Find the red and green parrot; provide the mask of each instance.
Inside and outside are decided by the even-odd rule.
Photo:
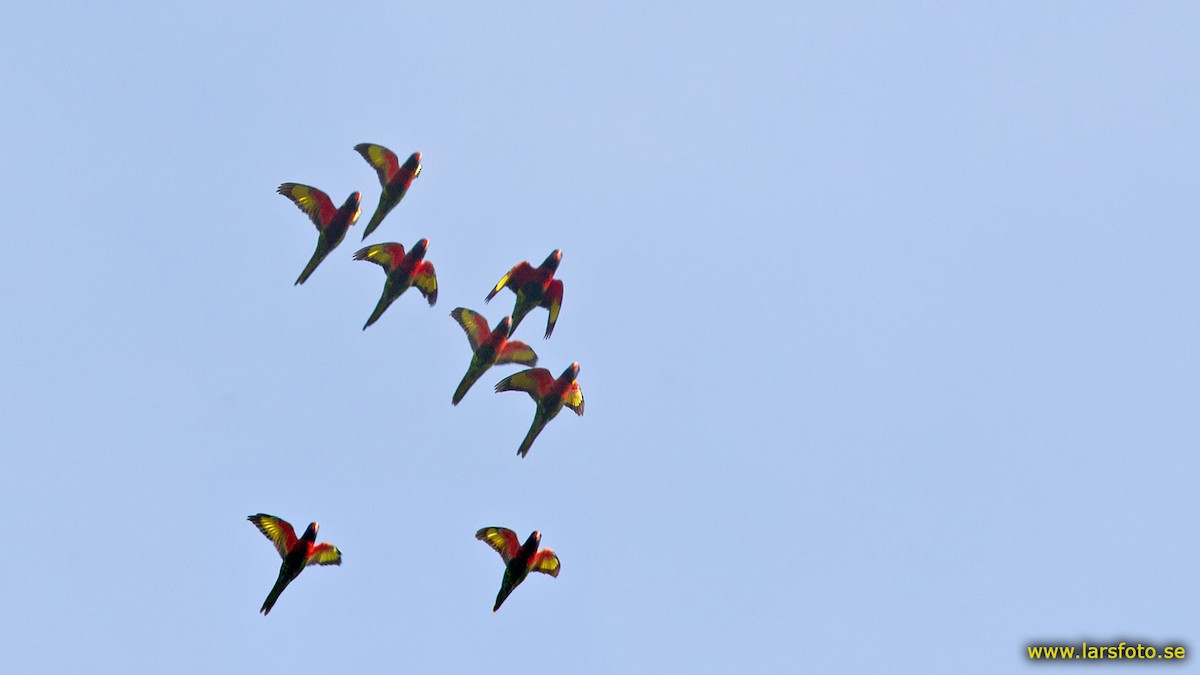
[[[391,303],[410,287],[416,287],[426,298],[431,307],[437,302],[437,280],[434,266],[429,262],[423,260],[428,244],[428,239],[420,239],[406,255],[403,246],[394,242],[378,244],[362,248],[354,254],[354,260],[366,260],[382,266],[387,276],[382,294],[373,312],[364,326],[364,330],[378,320]]]
[[[522,583],[531,571],[541,572],[557,578],[560,568],[560,561],[552,549],[538,550],[541,538],[540,532],[534,531],[522,546],[515,532],[506,528],[494,527],[486,527],[477,531],[476,538],[487,543],[499,553],[505,564],[505,569],[500,590],[495,601],[493,612],[497,611],[503,602],[516,587]]]
[[[541,368],[534,368],[518,372],[503,379],[495,387],[496,392],[509,391],[525,391],[537,404],[533,422],[518,451],[519,456],[524,457],[541,430],[566,406],[580,416],[584,415],[584,397],[576,380],[579,370],[578,362],[572,364],[555,380],[548,370]]]
[[[363,240],[375,230],[384,218],[404,197],[414,179],[418,177],[421,171],[421,152],[413,152],[401,166],[396,154],[383,146],[375,144],[361,143],[353,148],[376,170],[383,189],[376,210],[363,233]]]
[[[321,190],[305,185],[294,183],[282,183],[276,191],[293,201],[311,220],[316,226],[320,234],[315,252],[307,265],[296,281],[295,285],[303,284],[325,257],[342,242],[350,226],[354,225],[360,214],[361,193],[356,191],[350,195],[340,208],[335,208],[328,195]]]
[[[342,555],[339,549],[326,542],[315,544],[319,524],[315,522],[310,523],[303,536],[297,539],[293,527],[287,522],[275,516],[261,513],[247,517],[273,544],[283,559],[276,583],[266,598],[260,611],[264,616],[268,614],[285,588],[309,565],[341,565]]]
[[[526,260],[515,266],[500,279],[484,301],[489,302],[501,289],[507,287],[515,293],[517,297],[512,315],[513,321],[513,333],[525,315],[538,306],[548,308],[549,314],[546,331],[544,337],[548,339],[552,333],[559,314],[563,295],[563,281],[552,278],[562,258],[562,251],[555,249],[538,268],[534,268]]]
[[[486,319],[479,313],[460,307],[453,310],[450,314],[460,325],[467,335],[473,354],[469,367],[453,396],[452,403],[457,406],[470,388],[491,366],[514,363],[530,366],[536,366],[538,356],[525,342],[508,340],[511,326],[511,317],[505,317],[494,331],[490,331]]]

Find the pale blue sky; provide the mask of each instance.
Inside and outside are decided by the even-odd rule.
[[[1027,642],[1130,639],[1200,648],[1197,507],[1200,382],[1200,93],[1200,9],[1188,3],[824,3],[689,3],[686,9],[629,2],[446,6],[386,2],[141,4],[70,3],[14,6],[0,28],[0,175],[9,195],[0,257],[3,445],[0,488],[9,553],[0,565],[0,646],[8,672],[481,672],[518,666],[557,672],[1011,672],[1026,669]],[[552,340],[541,340],[546,313],[535,312],[518,330],[555,374],[577,359],[588,414],[554,419],[523,461],[514,454],[534,412],[528,396],[488,391],[512,366],[488,372],[456,409],[449,400],[471,354],[449,311],[460,304],[497,321],[512,308],[512,294],[482,302],[503,271],[561,247],[565,302]],[[352,150],[361,141],[424,154],[424,172],[369,242],[429,240],[441,292],[433,310],[411,291],[363,333],[384,281],[377,267],[350,259],[380,192],[373,170]],[[278,556],[244,517],[262,510],[320,531],[346,555],[343,567],[306,570],[266,619],[256,613],[278,570]],[[317,232],[274,188],[283,181],[310,183],[341,199],[362,189],[364,218],[302,288],[291,284],[313,251]],[[503,564],[473,533],[486,524],[539,531],[563,561],[560,578],[531,577],[492,615]]]

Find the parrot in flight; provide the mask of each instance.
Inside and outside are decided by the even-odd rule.
[[[501,278],[486,297],[485,302],[489,302],[501,289],[507,287],[515,293],[517,297],[512,315],[514,332],[523,318],[534,308],[540,306],[550,310],[544,338],[548,339],[552,333],[559,314],[563,295],[563,281],[553,278],[562,257],[562,251],[556,248],[539,267],[534,268],[526,261],[519,263]]]
[[[428,239],[420,239],[406,255],[403,246],[397,243],[385,243],[368,246],[361,249],[354,254],[354,260],[366,260],[382,266],[387,276],[382,294],[373,312],[363,327],[363,331],[378,320],[391,303],[410,287],[416,287],[426,298],[431,307],[437,302],[437,280],[434,266],[430,262],[423,260],[428,244]]]
[[[486,527],[477,531],[476,538],[487,543],[500,554],[505,564],[505,569],[500,590],[495,601],[493,612],[497,611],[503,602],[516,587],[522,583],[531,571],[537,571],[557,578],[560,570],[560,562],[553,549],[538,550],[541,538],[540,532],[534,531],[522,546],[515,532],[506,528],[494,527]]]
[[[505,317],[494,331],[490,331],[486,319],[479,313],[460,307],[453,310],[450,314],[465,331],[473,353],[469,367],[453,396],[452,403],[457,406],[470,388],[491,366],[512,363],[517,363],[528,366],[536,366],[538,356],[525,342],[508,340],[511,326],[511,317]]]
[[[319,524],[315,522],[310,523],[302,537],[298,539],[292,526],[287,522],[275,516],[261,513],[247,517],[273,544],[283,559],[277,580],[264,602],[260,611],[264,615],[268,614],[285,588],[309,565],[341,565],[342,555],[339,549],[326,542],[315,544]]]
[[[502,379],[495,387],[496,392],[509,391],[525,391],[537,404],[533,422],[518,451],[520,457],[525,457],[535,439],[548,422],[556,416],[565,405],[581,417],[584,413],[584,397],[576,379],[579,371],[579,365],[576,361],[566,368],[557,380],[545,368],[534,368],[521,371]]]
[[[277,192],[293,201],[310,218],[320,233],[316,249],[311,259],[296,281],[295,285],[303,284],[325,257],[340,244],[350,227],[355,224],[360,214],[361,193],[356,191],[350,195],[340,208],[335,208],[327,193],[310,186],[290,182],[279,185]]]
[[[419,175],[422,169],[420,152],[413,152],[401,166],[396,154],[381,145],[366,143],[360,143],[354,148],[377,172],[382,189],[378,205],[363,234],[363,241],[376,229],[387,214],[403,199],[412,183]]]

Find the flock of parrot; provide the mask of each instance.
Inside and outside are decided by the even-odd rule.
[[[456,406],[480,377],[493,366],[514,363],[531,367],[504,378],[495,385],[495,392],[524,391],[536,402],[535,417],[517,452],[524,458],[543,428],[566,407],[583,416],[584,398],[578,383],[579,363],[570,364],[557,379],[547,369],[534,367],[539,357],[527,343],[510,339],[524,317],[539,306],[549,311],[544,337],[549,340],[559,316],[563,295],[563,281],[553,278],[562,259],[562,250],[554,250],[537,268],[523,261],[504,274],[484,299],[488,303],[505,287],[516,294],[513,312],[491,329],[484,315],[460,306],[449,313],[465,332],[472,352],[470,363],[450,402]],[[415,287],[432,307],[437,301],[438,283],[434,265],[424,259],[430,242],[422,237],[407,252],[400,243],[388,242],[367,246],[355,252],[352,259],[369,261],[382,266],[386,276],[383,292],[362,330],[376,323],[392,303],[410,287]],[[341,565],[342,551],[328,542],[315,543],[319,525],[312,521],[300,538],[287,521],[261,512],[247,517],[272,543],[282,558],[278,578],[259,611],[268,615],[285,588],[309,565]],[[362,194],[356,190],[338,208],[326,193],[309,185],[285,182],[276,191],[293,202],[315,224],[319,234],[315,252],[294,284],[303,285],[327,256],[337,247],[360,216]],[[553,549],[540,549],[541,533],[535,530],[522,544],[516,532],[502,527],[484,527],[474,535],[497,551],[506,566],[492,612],[498,610],[510,593],[533,571],[557,577],[561,565]],[[401,202],[422,169],[421,152],[414,152],[401,164],[397,155],[382,145],[363,143],[353,148],[376,170],[382,189],[378,204],[364,232],[363,241],[377,229],[387,215]]]

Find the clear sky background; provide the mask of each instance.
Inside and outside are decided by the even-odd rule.
[[[1199,646],[1200,234],[1200,9],[1189,3],[685,3],[218,3],[18,3],[0,26],[0,175],[7,194],[1,255],[0,493],[7,553],[0,565],[0,647],[6,672],[492,672],[520,667],[555,672],[1010,672],[1025,669],[1028,642],[1127,641]],[[523,461],[514,455],[535,408],[525,394],[489,391],[513,366],[491,370],[456,408],[449,401],[471,353],[449,310],[465,305],[497,321],[512,309],[513,294],[482,300],[506,269],[561,247],[565,302],[553,339],[542,340],[546,312],[535,311],[518,330],[555,374],[577,359],[588,414],[558,416]],[[374,172],[351,148],[362,141],[425,154],[423,174],[369,242],[429,240],[441,287],[435,309],[409,291],[364,333],[385,278],[378,267],[350,259],[380,192]],[[343,567],[307,569],[266,619],[256,612],[278,573],[279,557],[245,517],[261,510],[320,531],[345,554]],[[292,286],[316,244],[316,229],[274,188],[286,180],[319,186],[339,203],[354,189],[364,192],[361,222],[304,286]],[[488,524],[541,533],[563,562],[560,578],[531,577],[493,614],[503,563],[472,534]]]

